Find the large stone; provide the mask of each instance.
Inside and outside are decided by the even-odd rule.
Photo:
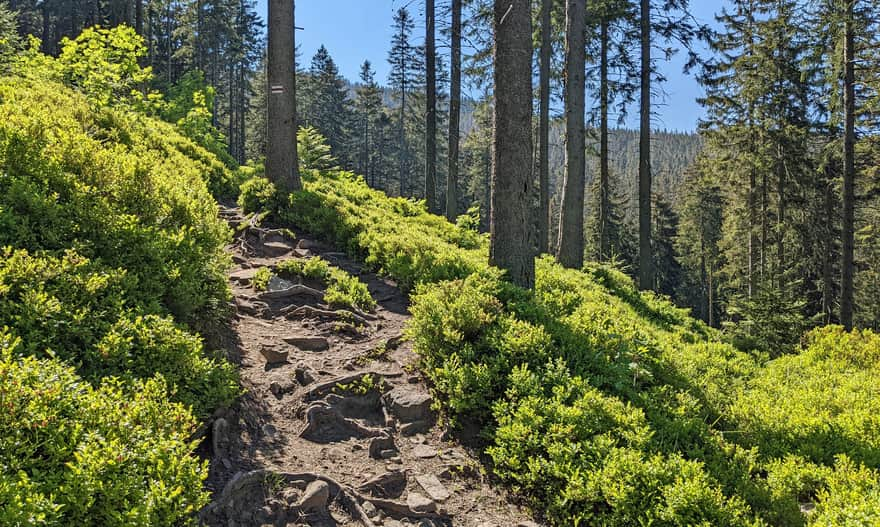
[[[393,498],[401,495],[407,485],[407,479],[405,472],[398,470],[394,470],[379,475],[370,479],[359,486],[359,490],[370,493],[371,495],[379,497],[388,497]]]
[[[369,454],[372,459],[388,459],[383,454],[387,451],[391,451],[396,453],[396,447],[393,438],[389,436],[375,437],[370,441],[369,448]]]
[[[405,423],[419,421],[429,421],[431,417],[431,409],[432,399],[430,395],[426,393],[417,391],[409,387],[404,386],[393,389],[384,396],[384,400],[387,410],[400,421]]]
[[[260,250],[265,256],[272,257],[278,257],[283,256],[291,252],[296,247],[292,244],[284,241],[274,241],[270,242],[261,243]]]
[[[230,280],[243,284],[248,284],[251,282],[258,270],[257,268],[245,268],[247,269],[242,269],[232,272],[229,276]]]
[[[413,455],[418,458],[423,459],[429,459],[437,456],[438,453],[436,448],[423,444],[419,444],[414,447],[413,451]]]
[[[303,511],[322,511],[326,509],[330,493],[330,487],[325,481],[317,480],[310,483],[306,489],[298,505]]]
[[[409,492],[407,498],[407,506],[413,511],[419,513],[430,513],[436,511],[437,507],[436,502],[421,494],[413,492]]]
[[[304,351],[308,351],[319,352],[329,350],[329,343],[327,339],[323,337],[290,335],[290,336],[281,337],[283,341]]]
[[[288,351],[280,349],[276,346],[272,345],[262,345],[259,352],[263,355],[268,365],[274,365],[286,363],[288,359]]]
[[[418,475],[414,477],[418,483],[425,491],[432,500],[440,502],[447,500],[451,495],[449,492],[438,478],[432,474],[425,475]]]

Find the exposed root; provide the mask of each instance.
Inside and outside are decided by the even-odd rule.
[[[367,318],[351,310],[327,310],[313,307],[313,306],[289,306],[279,311],[279,313],[288,317],[296,319],[309,318],[318,318],[322,320],[329,320],[333,321],[344,320],[352,321],[365,326],[369,325]],[[372,321],[376,319],[373,315]],[[320,299],[323,300],[323,293]]]
[[[275,484],[282,483],[291,484],[296,481],[302,481],[308,483],[315,481],[324,481],[330,488],[331,500],[338,499],[341,506],[357,521],[361,523],[366,527],[376,527],[375,523],[367,516],[360,503],[367,501],[367,497],[362,496],[354,490],[337,482],[333,478],[310,472],[298,473],[277,472],[265,469],[261,469],[245,473],[241,473],[235,476],[224,488],[219,498],[202,510],[199,516],[203,519],[220,514],[231,504],[237,501],[241,494],[247,489],[259,486],[265,488],[271,482]]]
[[[301,284],[297,284],[288,288],[277,291],[267,291],[260,294],[259,297],[262,300],[274,300],[285,299],[296,296],[309,296],[319,301],[323,301],[324,296],[323,292]]]

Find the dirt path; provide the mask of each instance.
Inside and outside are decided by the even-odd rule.
[[[237,266],[229,276],[237,307],[226,346],[231,359],[239,364],[244,394],[239,404],[212,423],[205,454],[212,459],[208,485],[214,492],[214,502],[201,512],[201,521],[210,526],[400,526],[404,525],[498,527],[536,525],[506,494],[486,481],[481,464],[465,448],[446,437],[430,410],[431,400],[427,386],[413,366],[415,358],[408,343],[400,339],[408,316],[407,299],[390,281],[363,271],[358,263],[305,235],[293,240],[289,232],[246,228],[231,249]],[[273,268],[286,259],[319,256],[364,281],[378,306],[373,313],[336,312],[322,302],[320,292],[273,280],[267,293],[258,293],[251,282],[260,267]],[[222,207],[221,214],[235,226],[245,222],[238,209]],[[318,284],[302,284],[316,290]]]

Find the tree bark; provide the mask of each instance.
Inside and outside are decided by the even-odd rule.
[[[266,175],[283,191],[298,191],[303,187],[299,176],[296,146],[295,69],[294,0],[269,0],[268,55],[268,150],[266,162]]]
[[[461,27],[462,7],[461,0],[451,0],[451,72],[448,143],[448,160],[446,194],[446,216],[449,221],[454,222],[458,215],[458,194],[457,190],[458,182],[460,134],[461,82]]]
[[[507,279],[519,286],[530,289],[534,285],[535,269],[531,232],[532,162],[532,141],[531,137],[532,107],[531,68],[533,55],[530,0],[494,0],[494,110],[493,151],[490,227],[490,264],[505,270]]]
[[[822,302],[823,324],[831,324],[833,316],[832,282],[833,278],[832,266],[834,245],[833,234],[834,230],[833,226],[835,222],[832,217],[833,215],[833,192],[831,168],[829,163],[825,170],[824,193],[825,238],[824,240],[822,282],[823,286],[822,291]]]
[[[543,0],[541,6],[541,45],[539,63],[539,101],[540,107],[538,139],[539,150],[538,168],[540,192],[539,217],[539,229],[538,252],[542,253],[550,250],[550,220],[549,157],[549,135],[550,123],[549,114],[550,92],[550,78],[552,42],[551,14],[554,0]]]
[[[437,212],[436,193],[436,62],[435,39],[435,15],[434,0],[425,0],[426,31],[425,44],[426,66],[426,102],[425,125],[425,198],[429,212]]]
[[[143,36],[143,4],[144,0],[135,0],[135,30],[137,34]]]
[[[559,263],[565,267],[578,269],[583,266],[584,248],[585,139],[585,0],[566,0],[566,70],[565,93],[566,133],[566,170],[563,187],[557,256]]]
[[[600,157],[599,208],[598,220],[599,226],[599,256],[602,261],[610,257],[610,245],[608,224],[609,220],[608,216],[610,205],[609,199],[610,185],[609,152],[609,122],[608,117],[609,111],[608,46],[608,17],[604,12],[600,27]]]
[[[641,0],[640,26],[641,32],[641,70],[640,74],[641,88],[640,116],[639,193],[639,284],[641,289],[652,289],[653,283],[651,228],[652,223],[651,214],[652,201],[651,203],[652,182],[650,152],[651,126],[651,39],[650,0]]]
[[[855,175],[855,84],[854,66],[855,58],[854,46],[855,42],[854,31],[854,0],[848,0],[846,4],[844,39],[844,111],[845,115],[843,165],[844,163],[843,184],[842,247],[841,278],[840,320],[845,329],[853,329],[854,296],[854,227]]]

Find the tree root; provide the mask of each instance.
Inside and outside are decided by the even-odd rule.
[[[273,300],[284,299],[296,296],[309,296],[319,301],[323,301],[324,296],[323,292],[317,290],[301,284],[297,284],[288,288],[277,291],[267,291],[260,294],[259,297],[262,300]]]
[[[289,318],[319,318],[323,320],[331,320],[335,321],[348,319],[365,326],[369,326],[368,319],[362,315],[350,310],[328,310],[312,307],[314,306],[289,306],[279,311],[279,314],[285,315]],[[373,320],[377,319],[374,315],[370,315]],[[323,300],[323,294],[320,299]]]

